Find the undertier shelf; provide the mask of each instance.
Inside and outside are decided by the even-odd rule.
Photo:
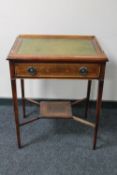
[[[22,126],[37,120],[40,119],[44,119],[48,118],[52,119],[56,118],[57,119],[72,119],[76,121],[89,126],[95,128],[95,123],[89,121],[78,116],[74,116],[72,113],[72,105],[74,104],[69,101],[42,101],[39,103],[33,100],[30,100],[30,101],[39,105],[40,106],[39,109],[39,117],[35,118],[25,122],[21,123],[20,122],[20,126]]]
[[[41,101],[40,104],[40,114],[39,118],[54,118],[63,119],[61,118],[65,119],[69,119],[71,118],[78,122],[79,122],[83,124],[88,125],[94,128],[95,126],[95,124],[86,120],[87,119],[83,119],[77,116],[73,116],[72,111],[72,106],[70,101]]]
[[[40,104],[40,117],[53,118],[67,118],[65,119],[69,118],[72,118],[72,112],[71,103],[68,101],[41,101]]]

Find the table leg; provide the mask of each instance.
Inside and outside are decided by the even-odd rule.
[[[98,92],[97,96],[96,109],[96,120],[94,132],[93,145],[93,149],[97,148],[96,147],[97,135],[99,123],[100,114],[101,108],[102,98],[103,88],[104,80],[99,80],[98,83]]]
[[[21,91],[22,103],[23,115],[24,119],[26,117],[25,104],[25,99],[24,86],[24,81],[25,80],[21,79]]]
[[[13,97],[13,104],[14,108],[15,122],[16,127],[17,141],[18,147],[21,148],[21,145],[20,132],[19,120],[18,115],[18,104],[17,93],[16,84],[16,80],[12,79],[14,80],[11,80],[12,93]]]
[[[91,88],[92,81],[90,80],[88,80],[87,90],[87,94],[85,108],[85,117],[87,120],[87,115],[88,111],[89,103],[90,96]]]

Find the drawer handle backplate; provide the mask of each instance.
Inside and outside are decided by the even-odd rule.
[[[35,75],[37,72],[37,70],[33,67],[28,67],[27,72],[31,75]]]
[[[80,68],[79,71],[81,75],[87,75],[88,73],[88,68],[84,66]]]

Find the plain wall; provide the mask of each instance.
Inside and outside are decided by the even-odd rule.
[[[13,43],[17,35],[22,34],[78,34],[96,35],[100,44],[110,60],[107,64],[103,97],[104,100],[117,100],[117,43],[116,45],[117,37],[117,0],[8,0],[0,1],[0,97],[8,98],[11,97],[11,91],[9,71],[8,61],[5,60]],[[83,97],[86,93],[86,89],[87,81],[61,80],[36,80],[32,81],[26,80],[26,95],[39,98],[76,98]],[[91,98],[94,99],[96,98],[97,86],[97,81],[94,81],[92,88]],[[18,82],[18,96],[20,96],[19,80]]]

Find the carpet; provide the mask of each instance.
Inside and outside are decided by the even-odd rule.
[[[35,121],[34,123],[28,125],[21,128],[21,135],[23,147],[22,149],[18,149],[16,143],[15,125],[14,120],[12,104],[10,105],[0,105],[0,175],[111,175],[117,175],[117,110],[113,108],[108,108],[104,107],[101,112],[99,132],[98,133],[97,147],[96,151],[92,150],[92,143],[93,129],[87,126],[81,124],[72,120],[59,120],[55,119],[49,120],[48,119]],[[27,114],[38,115],[38,108],[32,105],[26,106]],[[89,115],[88,119],[95,122],[95,110],[93,106],[89,111]],[[82,115],[83,117],[84,112],[82,107],[80,108],[74,107],[74,114]],[[19,109],[19,113],[22,117],[22,109],[20,104]],[[19,119],[22,120],[22,118]]]

